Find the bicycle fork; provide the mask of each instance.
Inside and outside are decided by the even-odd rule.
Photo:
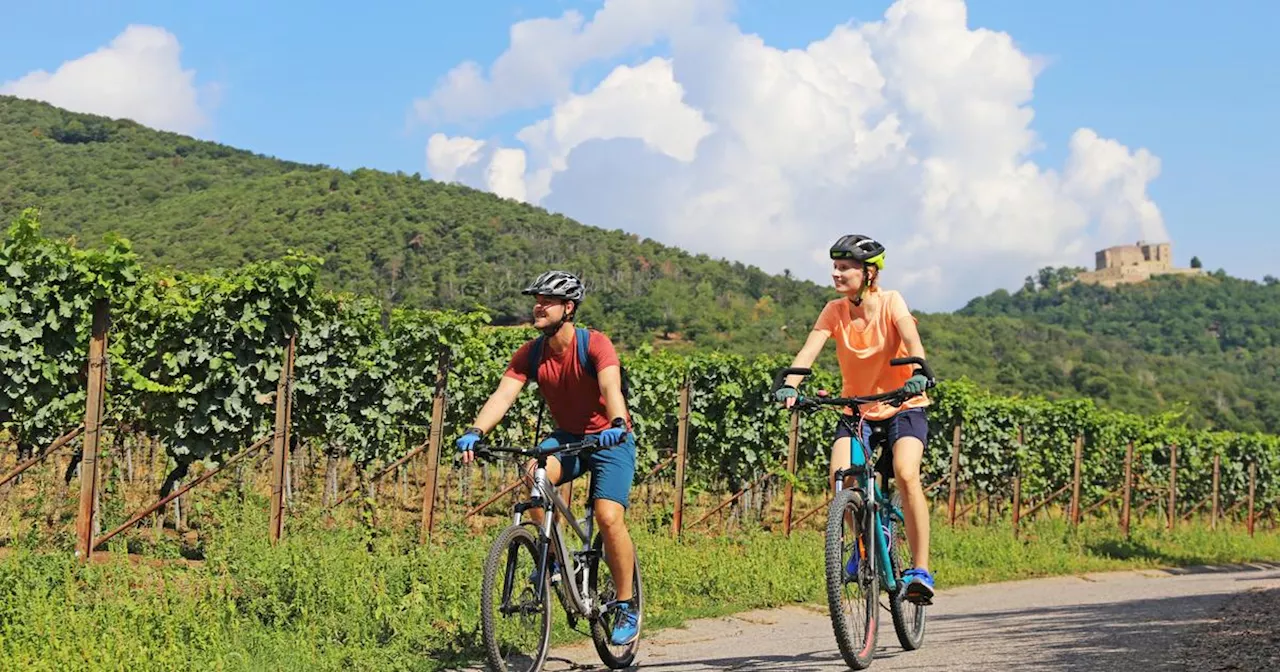
[[[592,552],[590,546],[594,525],[592,506],[588,505],[582,527],[584,535],[584,549],[582,553],[571,553],[561,534],[554,534],[555,501],[547,494],[552,488],[544,467],[537,467],[533,476],[533,486],[528,506],[517,507],[514,516],[514,525],[522,524],[524,510],[532,508],[542,508],[544,517],[540,524],[538,549],[536,561],[537,576],[546,576],[551,561],[552,545],[556,547],[556,555],[562,559],[561,582],[567,580],[573,583],[573,590],[566,587],[560,589],[562,605],[567,612],[578,611],[584,615],[589,615],[594,606],[588,597],[588,571],[578,571],[579,562],[575,556],[588,555]],[[536,587],[539,599],[548,599],[545,593],[546,581]]]
[[[893,575],[890,556],[889,539],[883,526],[885,515],[891,517],[889,512],[881,513],[882,503],[886,501],[867,464],[868,456],[863,452],[861,441],[854,441],[851,446],[850,455],[852,464],[849,468],[837,470],[834,480],[834,487],[837,497],[844,488],[845,477],[856,476],[860,482],[853,487],[863,493],[864,501],[863,529],[869,531],[870,541],[865,534],[857,542],[857,548],[860,552],[869,540],[874,549],[859,559],[860,567],[864,560],[870,563],[869,571],[879,574],[885,590],[892,593],[898,589],[899,583]]]

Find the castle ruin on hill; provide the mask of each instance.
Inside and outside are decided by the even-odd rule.
[[[1196,275],[1204,273],[1202,269],[1174,267],[1172,262],[1171,243],[1162,243],[1150,244],[1140,240],[1134,245],[1115,246],[1101,250],[1096,253],[1096,270],[1079,274],[1076,279],[1080,282],[1113,287],[1121,284],[1138,283],[1157,275],[1179,274],[1184,275]]]

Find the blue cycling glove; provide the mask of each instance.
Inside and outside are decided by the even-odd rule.
[[[471,427],[461,436],[456,440],[457,452],[465,452],[472,451],[476,443],[481,439],[482,431],[475,427]]]
[[[775,391],[774,396],[776,401],[783,402],[790,398],[795,398],[799,395],[795,387],[787,385],[782,387]]]
[[[613,426],[603,431],[600,435],[600,444],[605,447],[609,447],[617,445],[621,443],[625,440],[627,433],[625,422],[622,418],[618,418],[613,421]]]

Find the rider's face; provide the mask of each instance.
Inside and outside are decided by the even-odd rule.
[[[865,266],[861,261],[838,259],[833,261],[832,277],[835,289],[842,294],[854,294],[860,290],[867,278],[867,274]]]
[[[559,298],[543,296],[537,296],[533,309],[534,327],[540,329],[555,324],[564,318],[569,308],[568,301]]]

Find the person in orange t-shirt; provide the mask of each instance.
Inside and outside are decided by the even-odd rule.
[[[923,392],[930,381],[921,370],[889,365],[892,358],[926,356],[915,322],[900,292],[881,289],[878,282],[884,267],[885,247],[868,236],[853,234],[841,237],[831,248],[834,287],[842,296],[825,305],[805,343],[794,359],[791,367],[810,368],[829,338],[834,340],[842,379],[842,396],[869,396],[903,388],[913,396],[897,408],[884,402],[859,405],[856,416],[850,408],[836,424],[830,467],[832,489],[836,471],[850,467],[851,437],[857,434],[866,446],[874,428],[887,433],[894,478],[902,497],[908,543],[913,557],[913,568],[904,573],[907,599],[918,604],[932,603],[934,579],[928,569],[930,528],[927,504],[920,477],[921,464],[929,433],[925,409],[931,401]],[[794,403],[802,376],[792,375],[777,392],[777,399],[789,407]]]

